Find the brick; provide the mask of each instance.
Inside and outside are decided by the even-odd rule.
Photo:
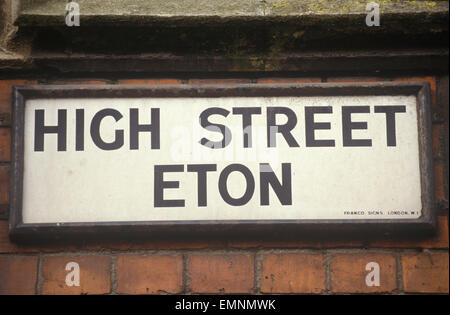
[[[252,293],[254,286],[254,256],[243,254],[231,254],[229,255],[192,255],[189,259],[188,268],[190,279],[190,288],[192,292],[197,293]]]
[[[0,205],[0,220],[8,220],[9,216],[9,205],[1,204]]]
[[[446,128],[446,134],[448,137],[448,133],[449,111],[449,77],[447,74],[446,76],[440,77],[437,83],[437,104],[436,108],[441,115],[447,127]]]
[[[336,254],[331,257],[330,262],[330,267],[331,289],[333,293],[372,293],[391,292],[397,289],[396,278],[396,260],[392,255],[386,254],[378,254]],[[366,277],[373,269],[366,270],[366,265],[371,262],[374,262],[378,264],[380,269],[380,286],[367,286],[366,281]]]
[[[365,244],[364,238],[360,236],[360,240],[351,239],[345,240],[347,239],[339,239],[323,241],[321,243],[321,248],[327,249],[330,248],[354,248],[363,247]]]
[[[253,82],[249,79],[192,79],[188,80],[189,85],[190,84],[249,84]]]
[[[329,77],[331,78],[327,78],[327,82],[345,83],[358,82],[371,82],[388,81],[389,79],[377,77]]]
[[[404,255],[401,260],[402,262],[402,270],[404,291],[408,293],[449,293],[449,254],[448,253],[425,253]]]
[[[258,83],[263,84],[274,84],[293,83],[321,83],[321,78],[262,78],[257,80]]]
[[[411,237],[405,238],[397,238],[378,240],[370,243],[370,247],[375,248],[375,247],[382,248],[430,248],[442,249],[449,248],[449,241],[448,218],[445,216],[439,216],[437,219],[437,231],[435,235],[429,237],[417,239],[411,239]]]
[[[33,80],[0,80],[0,113],[11,113],[12,95],[12,86],[17,85],[32,85],[37,83],[37,81]]]
[[[395,81],[415,82],[426,82],[430,83],[430,87],[431,101],[432,106],[436,106],[436,81],[435,77],[428,76],[426,77],[408,77],[396,78]]]
[[[256,240],[230,240],[228,243],[228,247],[235,248],[242,248],[246,249],[253,248],[320,248],[320,242],[316,241],[301,241],[297,240],[283,241],[278,241]]]
[[[168,256],[158,255],[150,256],[128,255],[122,255],[117,258],[117,287],[116,292],[122,294],[154,294],[163,293],[176,294],[182,292],[182,258],[180,255],[174,256]]]
[[[306,254],[271,254],[264,257],[262,262],[261,285],[261,293],[320,293],[326,290],[325,284],[326,274],[324,264],[324,259],[322,255]]]
[[[446,200],[445,179],[445,167],[443,162],[439,161],[434,161],[434,183],[435,197],[436,201],[441,201]]]
[[[131,242],[127,241],[123,242],[119,242],[101,243],[95,243],[103,248],[126,251],[129,250],[166,250],[189,249],[209,249],[226,248],[226,242],[219,240],[185,240],[178,239],[174,240],[138,240]]]
[[[76,80],[54,80],[46,82],[46,84],[50,84],[67,85],[103,85],[108,84],[108,82],[103,80],[88,80],[78,79]]]
[[[38,258],[33,256],[0,256],[0,294],[25,295],[35,294],[37,276]]]
[[[11,124],[11,114],[9,113],[4,113],[0,112],[0,127],[6,126],[10,126]]]
[[[48,294],[105,294],[110,293],[111,289],[110,278],[110,273],[111,261],[109,256],[100,256],[49,256],[43,258],[42,267],[42,275],[43,279],[42,286],[42,294]],[[66,265],[70,262],[78,263],[80,270],[80,286],[68,286],[66,283],[66,277],[72,270],[66,271]]]
[[[31,246],[27,247],[27,246],[23,247],[19,245],[17,245],[11,242],[8,235],[9,231],[8,221],[0,220],[0,253],[12,253],[25,252],[36,252],[40,251],[36,248]]]
[[[10,160],[11,139],[11,132],[10,128],[0,128],[0,162],[9,162]]]
[[[131,241],[127,240],[107,241],[102,240],[102,241],[89,242],[76,245],[72,247],[84,250],[118,250],[122,251],[143,250],[167,250],[190,249],[200,249],[225,248],[225,241],[215,240],[188,240],[190,239],[183,240],[179,239],[167,240],[169,239],[161,240],[146,240],[140,239],[142,240],[135,240]]]
[[[9,184],[10,177],[9,173],[10,171],[10,166],[8,165],[0,165],[0,205],[8,205],[9,203],[9,192],[10,182]]]
[[[349,248],[360,247],[364,245],[364,241],[351,239],[352,240],[326,240],[328,241],[320,240],[296,240],[278,241],[256,240],[230,240],[228,243],[228,247],[235,248],[298,248],[311,248],[315,249],[328,248]]]
[[[145,79],[147,80],[141,79],[132,79],[128,80],[120,80],[119,79],[118,84],[140,85],[162,85],[175,84],[179,84],[183,83],[180,80],[176,79]]]

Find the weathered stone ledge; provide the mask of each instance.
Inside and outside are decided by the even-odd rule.
[[[366,4],[370,1],[364,0],[247,0],[243,1],[235,0],[110,0],[106,1],[84,0],[77,0],[80,10],[80,17],[81,23],[89,25],[92,23],[121,25],[126,24],[141,25],[157,23],[169,23],[173,26],[203,23],[224,23],[228,21],[276,21],[301,19],[305,21],[345,17],[367,15]],[[37,26],[56,26],[65,23],[66,2],[55,0],[23,0],[21,6],[16,24],[23,26],[32,25]],[[394,14],[400,18],[418,14],[437,15],[448,14],[449,8],[449,1],[414,1],[382,0],[373,2],[379,3],[381,14]]]
[[[354,75],[376,75],[406,71],[418,73],[431,71],[437,73],[448,71],[448,49],[436,49],[423,51],[368,51],[358,52],[346,51],[334,53],[330,52],[313,52],[301,54],[282,54],[275,56],[258,55],[244,56],[186,56],[166,54],[112,55],[77,54],[49,54],[37,55],[21,59],[7,60],[0,60],[0,70],[18,70],[18,74],[26,72],[40,74],[43,68],[49,74],[92,74],[119,75],[125,73],[155,73],[175,74],[190,73],[241,73],[274,73],[279,72],[312,75],[330,75],[334,72],[342,74],[346,73]]]

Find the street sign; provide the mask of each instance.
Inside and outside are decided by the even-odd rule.
[[[285,231],[293,234],[356,231],[392,232],[412,229],[429,231],[433,226],[430,153],[429,90],[427,83],[256,85],[98,86],[54,86],[16,87],[13,120],[13,169],[11,215],[11,237],[23,238],[51,236],[112,234],[116,231],[153,235],[201,232],[215,234]]]

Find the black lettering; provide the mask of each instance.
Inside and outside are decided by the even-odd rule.
[[[387,142],[387,146],[396,146],[396,125],[395,114],[398,113],[405,113],[406,111],[406,106],[375,106],[374,111],[375,109],[375,113],[385,113],[386,117],[386,126]]]
[[[91,137],[93,141],[100,149],[107,150],[114,150],[119,148],[123,146],[124,140],[124,134],[123,130],[115,130],[115,139],[112,143],[107,143],[103,141],[100,135],[100,124],[104,117],[111,116],[117,121],[123,117],[121,113],[114,109],[103,109],[96,113],[93,118],[91,124],[90,129]]]
[[[210,171],[214,171],[218,170],[216,164],[198,164],[196,165],[187,165],[187,171],[190,172],[197,172],[198,190],[198,206],[200,207],[207,206],[207,172]]]
[[[232,164],[223,169],[220,175],[219,180],[219,191],[224,201],[230,205],[234,206],[238,206],[245,205],[252,197],[254,192],[255,186],[255,182],[253,176],[251,172],[248,168],[243,165],[239,164]],[[243,196],[237,199],[230,196],[227,186],[227,181],[229,174],[235,171],[239,172],[244,175],[246,182],[246,190]]]
[[[164,189],[169,188],[179,188],[179,181],[164,181],[163,176],[165,172],[184,172],[184,165],[154,165],[154,207],[184,207],[186,201],[182,200],[164,200]]]
[[[315,130],[327,130],[331,129],[331,124],[328,122],[314,122],[314,114],[332,114],[332,106],[326,106],[314,107],[307,106],[305,109],[305,123],[306,145],[308,147],[335,147],[335,140],[315,140]]]
[[[236,107],[234,108],[233,109],[233,114],[238,114],[242,115],[243,127],[243,143],[244,148],[251,148],[252,146],[252,115],[259,114],[261,114],[261,108],[259,107]]]
[[[297,122],[297,118],[294,112],[290,109],[286,107],[267,107],[267,135],[268,147],[276,147],[276,133],[281,133],[290,147],[299,147],[299,145],[293,136],[292,137],[291,130],[296,126]],[[285,125],[276,125],[276,114],[284,114],[288,119]]]
[[[274,173],[272,169],[268,163],[260,163],[260,195],[261,205],[269,205],[269,185],[271,186],[276,194],[282,205],[292,205],[291,165],[290,163],[282,163],[282,185]]]
[[[76,109],[76,144],[75,142],[76,147],[76,151],[83,151],[84,149],[84,109]]]
[[[35,132],[34,151],[44,151],[44,133],[57,133],[57,151],[66,151],[67,124],[67,111],[64,109],[59,109],[58,112],[58,124],[55,126],[44,126],[44,110],[35,110]]]
[[[352,122],[351,117],[351,113],[370,113],[370,106],[342,106],[342,117],[343,139],[343,146],[352,147],[361,147],[372,146],[372,140],[368,139],[352,139],[352,130],[357,129],[367,129],[367,122]]]
[[[223,137],[223,141],[211,141],[203,137],[200,141],[201,144],[205,146],[213,149],[220,148],[225,148],[231,141],[231,132],[228,127],[222,125],[209,122],[208,117],[212,115],[219,115],[227,117],[230,112],[224,109],[216,107],[212,107],[214,108],[209,108],[203,111],[200,115],[200,125],[204,128],[210,131],[217,132],[221,133]]]
[[[151,132],[151,149],[160,149],[160,112],[159,108],[151,108],[151,124],[139,124],[139,110],[136,108],[130,108],[130,149],[135,150],[139,149],[139,132]]]

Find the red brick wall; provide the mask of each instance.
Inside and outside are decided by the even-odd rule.
[[[444,107],[449,105],[438,98],[439,78],[428,76],[424,77],[385,78],[298,78],[226,79],[169,79],[77,80],[0,80],[0,294],[166,294],[189,293],[304,293],[309,294],[360,293],[449,293],[448,218],[448,189],[445,178],[446,170],[445,144]],[[381,81],[430,81],[432,93],[433,133],[433,148],[436,206],[438,214],[438,235],[417,240],[405,239],[389,239],[365,240],[360,238],[344,241],[306,241],[302,240],[263,242],[255,241],[181,240],[173,241],[99,242],[95,243],[35,246],[25,246],[11,243],[8,238],[8,224],[9,180],[11,134],[7,116],[11,110],[11,86],[16,85],[43,84],[155,84],[250,83],[257,84],[295,82],[322,82]],[[367,287],[365,280],[367,273],[366,264],[370,262],[377,262],[380,267],[380,286]],[[65,282],[68,272],[65,268],[68,262],[77,262],[80,267],[80,286],[68,287]]]

